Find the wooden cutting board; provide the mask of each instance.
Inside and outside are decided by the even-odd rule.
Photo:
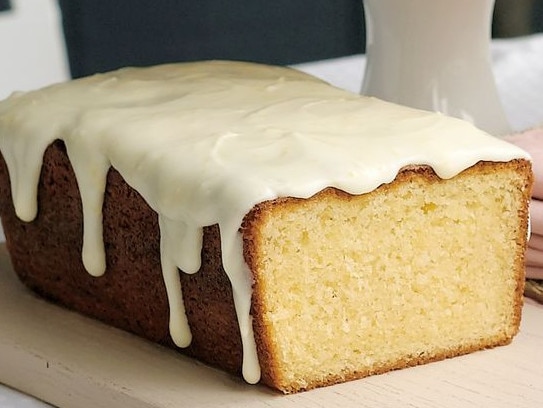
[[[399,406],[424,407],[490,406],[495,407],[540,407],[543,403],[543,306],[530,302],[525,305],[521,332],[511,345],[439,362],[294,395],[282,395],[261,386],[250,386],[235,378],[151,343],[43,301],[24,288],[14,275],[3,243],[0,247],[0,382],[60,407],[75,408],[104,408],[228,407],[395,407]]]

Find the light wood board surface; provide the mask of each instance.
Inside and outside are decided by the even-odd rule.
[[[402,406],[417,407],[543,407],[543,306],[527,300],[524,310],[521,332],[511,345],[439,362],[294,395],[282,395],[261,386],[250,386],[238,379],[128,334],[43,301],[24,288],[13,274],[4,244],[0,246],[0,382],[61,407],[131,408],[195,407],[394,407]]]

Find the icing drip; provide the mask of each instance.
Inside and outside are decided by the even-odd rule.
[[[241,337],[244,355],[243,353],[242,373],[245,380],[250,383],[257,383],[260,378],[260,369],[253,332],[252,319],[250,314],[251,304],[252,281],[250,272],[243,258],[243,246],[242,237],[238,230],[240,226],[236,221],[228,223],[221,224],[221,250],[223,258],[224,269],[229,271],[228,275],[232,285],[233,296]],[[233,216],[230,220],[237,220]]]
[[[159,224],[161,235],[160,239],[161,261],[161,265],[168,298],[170,313],[169,327],[171,336],[176,345],[180,347],[187,347],[191,344],[192,336],[186,315],[183,301],[181,284],[178,274],[178,267],[182,270],[191,273],[196,272],[200,266],[198,261],[194,263],[194,259],[189,259],[187,263],[176,254],[187,254],[192,257],[195,251],[182,252],[184,248],[175,247],[177,242],[185,242],[186,228],[184,224],[180,223],[170,222],[162,216],[159,215]],[[186,264],[189,268],[183,269]],[[180,236],[180,241],[175,239]],[[201,234],[199,241],[201,246]]]
[[[33,92],[15,94],[0,103],[0,150],[6,161],[10,175],[15,209],[21,220],[31,221],[37,213],[37,189],[43,153],[56,138],[64,141],[80,188],[84,214],[83,261],[89,273],[97,276],[105,272],[105,257],[102,238],[102,203],[108,169],[113,166],[159,215],[161,260],[170,309],[170,332],[177,345],[183,348],[190,344],[191,335],[185,314],[178,268],[188,274],[199,270],[203,227],[219,224],[224,268],[231,282],[243,347],[243,376],[250,383],[258,382],[260,373],[250,314],[252,276],[243,258],[242,238],[239,231],[243,218],[255,204],[282,196],[307,198],[327,187],[336,187],[353,194],[365,193],[393,180],[400,169],[407,165],[430,165],[441,178],[450,178],[479,161],[507,161],[517,158],[529,158],[524,151],[478,130],[468,123],[441,115],[405,108],[342,91],[307,75],[290,69],[242,63],[212,62],[166,65],[142,69],[130,68],[55,85]]]
[[[110,165],[105,156],[96,154],[90,154],[85,145],[78,145],[78,141],[86,140],[79,138],[66,145],[68,155],[79,186],[85,186],[80,191],[82,203],[83,219],[83,236],[82,259],[84,265],[87,271],[92,275],[97,277],[103,275],[106,269],[105,251],[102,238],[103,234],[102,211],[107,175]]]

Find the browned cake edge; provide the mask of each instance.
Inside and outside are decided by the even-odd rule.
[[[82,233],[83,226],[80,196],[76,180],[63,143],[57,140],[46,150],[38,190],[38,217],[29,224],[18,219],[13,209],[8,171],[4,161],[0,154],[0,214],[6,237],[6,244],[15,270],[22,282],[37,293],[54,302],[155,342],[175,349],[209,364],[239,375],[241,371],[242,350],[230,283],[222,267],[219,231],[217,225],[204,228],[204,246],[202,250],[202,266],[198,274],[180,274],[186,311],[193,338],[191,345],[185,349],[177,349],[170,337],[168,327],[168,304],[160,266],[159,232],[157,215],[136,191],[129,187],[114,168],[109,171],[103,209],[104,239],[107,269],[103,277],[95,278],[87,273],[81,261]],[[256,279],[253,297],[253,309],[255,333],[262,371],[262,383],[287,392],[301,391],[280,385],[274,375],[274,360],[267,346],[271,340],[267,335],[266,328],[258,321],[260,288]],[[244,256],[251,266],[253,250],[252,244],[259,217],[265,216],[268,209],[276,205],[294,205],[298,199],[283,198],[259,204],[247,215],[242,228],[244,236]],[[370,372],[355,372],[345,376],[330,376],[325,382],[312,384],[306,389],[364,377],[369,375],[467,353],[476,349],[459,349],[443,355],[402,362]],[[519,171],[529,174],[529,162],[522,160],[506,163],[480,163],[466,171],[475,172],[507,166],[516,166]],[[394,181],[402,182],[417,174],[422,174],[431,179],[437,177],[429,167],[411,167],[403,170]],[[516,320],[520,322],[523,285],[523,257],[517,258],[518,274]],[[339,199],[348,199],[349,194],[330,188],[316,195],[333,194]],[[494,344],[481,346],[488,347],[508,343],[512,338],[505,338]],[[519,231],[518,243],[523,242],[526,231]],[[528,215],[527,210],[518,215],[526,222]],[[388,189],[391,185],[383,185],[379,189]],[[527,185],[532,182],[527,175]]]

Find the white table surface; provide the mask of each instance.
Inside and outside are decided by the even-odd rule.
[[[543,124],[543,34],[515,39],[494,41],[492,45],[492,56],[494,72],[499,92],[507,115],[512,128],[516,131]],[[361,87],[366,58],[362,55],[357,55],[337,59],[301,64],[295,67],[315,75],[335,85],[358,93]],[[0,408],[35,408],[48,407],[49,405],[0,384]],[[6,240],[0,227],[0,242]],[[543,384],[533,384],[533,386],[543,387]]]

